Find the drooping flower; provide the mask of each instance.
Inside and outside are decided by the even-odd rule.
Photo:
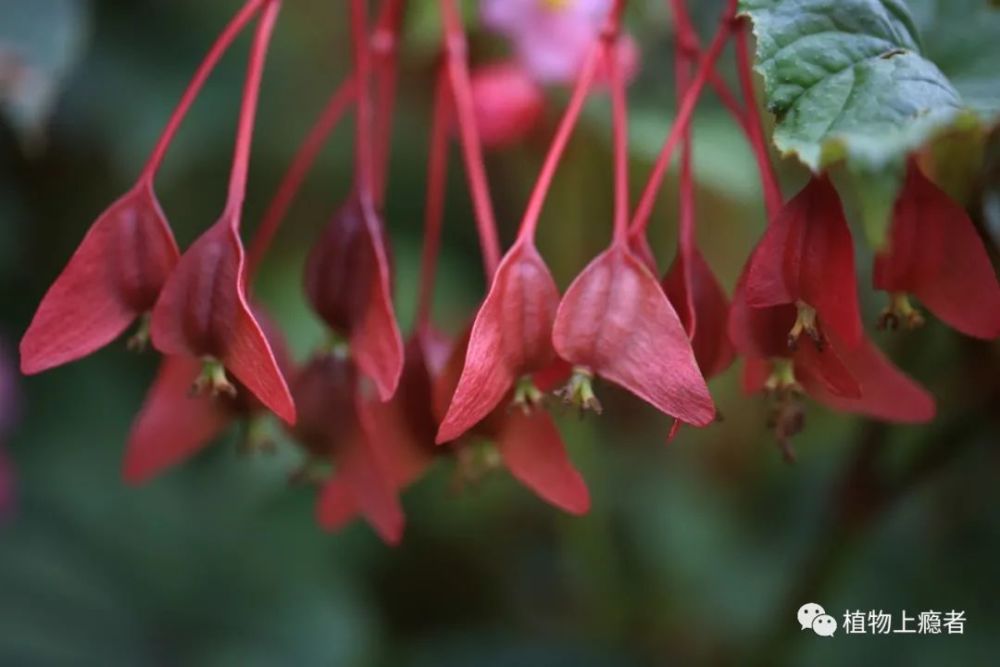
[[[556,359],[552,341],[552,328],[559,302],[559,292],[549,270],[530,239],[526,238],[517,242],[505,256],[496,273],[490,290],[473,323],[460,379],[438,433],[439,443],[454,440],[495,410],[517,384],[514,402],[527,410],[533,407],[542,396],[531,382],[530,376],[551,364]]]
[[[171,231],[153,191],[151,179],[141,179],[136,186],[113,204],[97,219],[64,269],[45,295],[20,345],[22,373],[34,374],[86,356],[114,340],[136,320],[151,310],[168,276],[178,259],[178,250]]]
[[[164,354],[203,360],[202,371],[196,381],[196,387],[214,394],[236,395],[236,389],[226,377],[226,369],[269,409],[288,423],[294,423],[296,416],[294,403],[271,347],[247,302],[244,269],[244,250],[236,228],[227,213],[197,240],[184,254],[167,282],[153,311],[151,327],[153,345]]]
[[[589,492],[583,479],[570,460],[558,430],[551,417],[545,410],[508,409],[506,398],[514,399],[515,390],[511,387],[506,396],[501,398],[496,407],[453,445],[460,463],[470,458],[463,455],[472,444],[468,441],[475,436],[492,441],[499,456],[495,463],[502,463],[515,478],[547,502],[571,514],[585,514],[590,508]],[[471,335],[471,328],[460,338],[435,383],[434,392],[435,413],[442,419],[453,402],[453,397],[464,367]],[[535,379],[542,389],[547,389],[538,378],[550,369],[542,369]]]
[[[251,49],[239,119],[227,204],[219,220],[200,236],[182,256],[164,286],[153,310],[151,321],[152,342],[157,349],[167,355],[185,356],[203,360],[203,370],[195,385],[197,389],[234,395],[237,388],[225,377],[227,369],[266,406],[287,422],[295,422],[295,408],[289,390],[266,337],[250,309],[247,298],[244,250],[240,235],[241,211],[245,194],[253,128],[266,53],[280,7],[279,1],[267,4],[259,21]]]
[[[308,257],[305,274],[305,290],[313,308],[335,335],[350,343],[350,351],[362,372],[373,380],[382,399],[386,400],[392,396],[398,384],[404,359],[402,342],[392,303],[391,267],[382,223],[360,197],[352,196],[334,216]]]
[[[517,58],[534,78],[545,84],[571,82],[579,72],[612,6],[611,0],[482,0],[481,14],[484,26],[511,39]],[[616,48],[619,61],[627,79],[637,69],[638,51],[633,41],[627,37],[619,40]]]
[[[686,332],[663,290],[643,263],[633,255],[622,238],[592,261],[570,286],[559,305],[553,331],[553,342],[558,355],[575,366],[577,377],[571,391],[590,392],[589,377],[598,375],[618,384],[663,412],[689,424],[703,426],[713,421],[715,414],[714,405],[696,361]]]
[[[324,528],[334,530],[343,526],[360,512],[385,542],[392,544],[398,543],[402,536],[405,520],[397,495],[397,486],[391,468],[390,460],[379,436],[377,418],[373,409],[375,402],[363,394],[355,364],[349,357],[335,353],[316,355],[296,376],[292,387],[301,416],[292,433],[316,460],[333,462],[333,476],[323,484],[317,507],[317,518]]]
[[[202,449],[235,420],[247,420],[248,432],[243,444],[248,449],[264,448],[267,444],[256,435],[260,417],[267,408],[242,386],[237,385],[235,396],[226,395],[214,396],[191,391],[204,369],[202,361],[186,356],[167,356],[162,361],[158,372],[129,434],[122,470],[123,479],[129,484],[139,484],[184,461]],[[285,374],[291,367],[280,330],[259,310],[255,314],[268,341],[280,369]]]
[[[538,85],[519,64],[511,62],[500,62],[478,66],[471,71],[470,88],[479,135],[485,147],[503,147],[520,141],[536,126],[544,110],[544,95]]]
[[[921,316],[909,303],[907,295],[913,294],[933,313],[952,327],[968,335],[989,340],[1000,336],[1000,285],[984,244],[965,210],[924,175],[915,159],[910,159],[905,182],[895,205],[887,247],[876,255],[874,270],[874,286],[891,294],[892,303],[883,315],[882,323],[891,326],[901,323],[910,326],[920,323]]]
[[[824,342],[824,329],[833,332],[849,347],[859,343],[863,334],[858,304],[853,245],[850,232],[838,195],[827,176],[814,176],[808,184],[783,207],[753,251],[746,270],[745,284],[747,304],[754,309],[791,304],[797,308],[798,314],[787,334],[788,345],[795,346],[801,334],[806,333],[820,347]]]

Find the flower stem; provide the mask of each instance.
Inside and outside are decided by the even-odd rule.
[[[424,236],[421,260],[418,306],[416,313],[416,328],[419,332],[428,325],[431,315],[435,277],[440,246],[445,194],[447,183],[448,143],[448,128],[450,121],[450,111],[449,86],[446,73],[443,69],[438,76],[435,90],[433,114],[429,145],[427,187]]]
[[[375,161],[374,186],[375,203],[379,208],[383,207],[387,185],[392,129],[398,70],[398,46],[405,0],[385,0],[378,17],[371,39],[371,48],[374,58],[374,66],[376,77],[376,104],[374,110]]]
[[[527,241],[533,242],[542,209],[556,171],[560,163],[566,147],[578,121],[591,89],[605,48],[603,42],[597,42],[592,46],[578,72],[572,93],[547,154],[531,195],[519,228],[518,241],[522,242]],[[609,19],[608,38],[618,33],[622,13],[624,9],[624,2],[616,2]]]
[[[251,48],[239,118],[226,209],[229,213],[229,224],[237,230],[240,225],[240,212],[245,197],[253,132],[262,76],[268,48],[281,5],[281,0],[270,0],[260,19]]]
[[[494,211],[490,195],[478,130],[475,119],[467,61],[467,48],[464,30],[454,0],[440,0],[444,31],[444,43],[450,80],[468,180],[472,195],[487,281],[491,281],[500,260],[501,252]]]
[[[632,221],[630,233],[636,235],[644,233],[648,225],[656,199],[664,177],[669,166],[674,150],[686,131],[709,74],[718,58],[733,28],[737,0],[727,0],[726,8],[719,27],[684,97],[681,101],[677,117],[657,159]]]
[[[151,183],[161,165],[169,146],[172,142],[179,128],[212,71],[237,37],[265,3],[272,0],[248,0],[222,31],[197,69],[182,96],[180,101],[168,120],[167,124],[156,144],[152,153],[140,175],[140,179]]]
[[[617,52],[617,39],[619,30],[621,13],[624,3],[618,2],[609,22],[608,34],[603,40],[603,53],[609,76],[612,104],[614,186],[614,235],[615,243],[623,245],[627,244],[629,216],[628,151],[628,119],[626,87]]]
[[[355,185],[357,193],[363,204],[374,204],[374,172],[372,136],[372,116],[370,90],[371,85],[370,76],[370,51],[367,22],[367,0],[350,0],[350,20],[354,62],[356,122],[355,169]]]
[[[331,95],[320,115],[298,149],[271,202],[265,212],[247,251],[247,275],[253,277],[296,196],[319,155],[325,143],[342,117],[355,93],[353,78],[344,81]]]
[[[681,152],[679,182],[679,250],[689,257],[696,247],[695,194],[692,164],[693,159],[692,129],[690,123],[683,135]],[[692,66],[692,50],[687,48],[687,44],[692,44],[693,30],[687,14],[684,0],[671,0],[674,13],[677,32],[675,43],[675,83],[677,100],[682,100],[690,85]],[[688,268],[689,262],[684,265]]]

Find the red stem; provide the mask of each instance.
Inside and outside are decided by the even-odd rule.
[[[444,29],[444,40],[452,93],[454,100],[467,176],[476,214],[476,219],[487,280],[491,281],[500,261],[501,252],[494,211],[489,191],[481,145],[475,119],[467,63],[467,50],[464,30],[454,0],[440,0]]]
[[[443,69],[438,77],[435,90],[433,114],[428,157],[424,236],[422,252],[418,306],[416,316],[416,327],[418,331],[426,327],[430,320],[433,301],[433,292],[440,246],[447,178],[448,150],[448,128],[450,121],[450,105],[448,80]]]
[[[682,139],[679,181],[679,203],[680,209],[679,232],[679,242],[682,253],[689,256],[694,250],[696,245],[695,212],[695,192],[693,174],[693,156],[692,131],[690,123]],[[682,99],[690,84],[690,77],[692,66],[690,51],[683,45],[683,37],[679,35],[676,42],[675,57],[675,80],[677,99]],[[685,13],[683,0],[672,0],[676,16]],[[682,22],[678,22],[678,32],[683,30]]]
[[[353,46],[356,114],[355,181],[357,193],[363,203],[372,204],[374,200],[373,178],[374,172],[372,137],[372,118],[370,92],[370,52],[367,22],[367,0],[351,0],[350,9],[351,37]]]
[[[263,5],[271,0],[248,0],[236,15],[229,22],[218,37],[201,63],[200,63],[161,135],[140,175],[140,179],[151,183],[161,165],[167,151],[182,123],[209,76],[233,42]]]
[[[769,153],[764,131],[762,118],[756,100],[753,81],[752,66],[747,37],[747,26],[745,22],[736,32],[736,51],[739,79],[745,102],[747,117],[747,133],[757,161],[769,220],[774,218],[783,205],[783,198]]]
[[[404,0],[386,0],[383,5],[371,39],[371,49],[375,58],[376,86],[376,98],[377,102],[374,112],[375,142],[375,173],[374,178],[375,202],[379,208],[383,207],[387,185],[398,68],[398,44],[403,14]]]
[[[614,172],[614,239],[616,244],[627,245],[629,215],[628,154],[628,122],[626,86],[617,55],[617,34],[605,41],[604,55],[609,74],[612,101]]]
[[[670,163],[674,149],[686,131],[709,74],[718,58],[733,28],[733,22],[738,0],[728,0],[721,24],[701,62],[690,87],[681,101],[677,117],[658,157],[641,198],[631,225],[631,234],[637,235],[645,232],[662,182]]]
[[[518,241],[534,241],[535,234],[540,215],[554,176],[566,147],[579,118],[593,83],[602,53],[601,44],[595,44],[591,49],[580,70],[570,99],[556,132],[528,203],[518,234]]]
[[[353,79],[348,79],[337,88],[329,99],[320,115],[298,149],[270,204],[264,214],[247,251],[247,269],[249,277],[254,275],[287,213],[328,138],[342,117],[354,95]]]
[[[696,63],[701,56],[700,41],[688,14],[684,0],[670,0],[671,7],[675,22],[676,38],[679,42],[677,46],[677,57],[683,56],[689,63]],[[714,67],[709,72],[709,83],[723,104],[746,133],[748,129],[748,123],[743,106],[729,88],[728,84],[721,78]]]
[[[242,208],[245,197],[253,132],[263,71],[269,45],[273,31],[281,6],[280,0],[270,0],[261,17],[252,42],[239,118],[226,209],[230,214],[230,223],[234,228],[239,229],[241,217],[238,213]]]

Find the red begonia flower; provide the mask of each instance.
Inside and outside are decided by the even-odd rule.
[[[20,345],[22,373],[33,374],[84,357],[114,340],[138,317],[151,310],[168,276],[178,259],[178,248],[148,179],[143,179],[130,191],[109,207],[92,226],[65,268],[45,295]]]
[[[553,343],[559,356],[586,372],[592,372],[620,385],[665,413],[693,425],[703,426],[713,421],[715,409],[684,328],[660,285],[644,264],[630,252],[623,237],[591,262],[569,287],[559,306],[553,330]]]
[[[385,231],[377,215],[358,196],[353,196],[334,216],[308,258],[305,276],[305,289],[313,308],[335,334],[342,336],[349,341],[352,355],[363,373],[372,379],[382,400],[388,400],[396,390],[404,361],[403,346],[392,303],[391,267],[385,241]]]
[[[552,343],[552,328],[559,301],[558,289],[545,263],[530,240],[523,240],[516,243],[506,255],[495,274],[491,288],[476,317],[471,333],[460,379],[438,433],[438,442],[454,440],[493,411],[521,378],[541,370],[553,362],[555,355]],[[527,408],[532,407],[536,397],[527,395],[514,398]],[[538,393],[529,389],[526,393]]]
[[[544,110],[544,95],[540,87],[521,66],[513,62],[502,62],[475,67],[470,74],[470,89],[480,138],[485,147],[502,147],[520,141],[536,126]]]
[[[746,296],[750,307],[757,308],[793,304],[799,308],[799,317],[788,334],[789,343],[794,345],[800,333],[808,333],[818,344],[822,344],[823,327],[836,333],[846,345],[852,346],[861,342],[862,328],[859,311],[852,239],[837,192],[825,175],[815,177],[785,205],[767,229],[751,256],[746,275]]]
[[[968,335],[989,340],[1000,336],[1000,285],[984,244],[964,209],[924,175],[914,159],[908,165],[905,183],[896,202],[887,248],[876,256],[874,268],[874,287],[893,294],[894,303],[887,313],[890,323],[902,318],[919,318],[906,301],[906,294],[913,294],[933,313],[952,327]]]
[[[798,345],[790,350],[787,340],[788,332],[795,324],[797,317],[796,307],[788,304],[765,308],[754,308],[749,306],[746,294],[746,269],[735,287],[729,318],[729,337],[737,351],[749,359],[790,359],[795,366],[808,366],[812,377],[818,382],[822,382],[830,393],[847,398],[857,398],[862,394],[858,382],[841,358],[840,347],[807,345]]]
[[[246,298],[243,246],[230,213],[225,215],[207,231],[185,252],[167,282],[153,311],[151,326],[152,340],[155,347],[164,354],[215,360],[206,364],[203,379],[212,385],[213,392],[234,392],[217,363],[231,371],[239,381],[267,407],[288,423],[294,423],[296,416],[295,405],[269,343],[251,311]]]
[[[663,289],[678,315],[691,341],[692,348],[702,374],[708,379],[726,370],[733,361],[735,354],[729,339],[727,328],[729,305],[726,295],[710,267],[697,249],[693,248],[688,251],[679,251],[662,282]]]
[[[296,439],[316,457],[333,462],[335,469],[333,477],[324,484],[317,507],[317,517],[323,527],[332,530],[342,527],[360,511],[384,541],[394,545],[401,539],[405,520],[397,495],[390,464],[378,435],[376,418],[372,410],[373,402],[362,395],[356,366],[351,359],[332,354],[323,354],[312,359],[296,377],[292,387],[301,416],[293,431]]]
[[[130,432],[122,470],[125,481],[131,484],[140,484],[187,459],[208,444],[235,419],[252,419],[267,408],[238,382],[236,396],[211,396],[190,391],[204,369],[202,362],[187,356],[166,356],[163,361]],[[255,315],[272,349],[279,367],[284,373],[292,368],[281,332],[260,310],[255,308]]]
[[[494,441],[505,465],[514,477],[545,501],[571,514],[585,514],[589,509],[590,503],[589,492],[583,479],[570,460],[558,431],[550,415],[544,410],[525,411],[517,408],[510,409],[502,401],[482,420],[477,423],[466,435],[483,437]],[[447,410],[462,372],[471,335],[469,329],[457,342],[447,363],[435,381],[434,390],[435,413],[442,416]],[[460,441],[453,446],[463,447],[468,445]],[[507,394],[513,399],[514,390],[510,388]],[[545,375],[549,369],[541,369],[539,375]],[[553,360],[554,366],[561,363],[557,360]]]

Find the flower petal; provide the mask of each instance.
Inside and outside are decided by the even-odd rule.
[[[574,280],[559,306],[553,332],[553,341],[558,354],[573,364],[588,367],[600,375],[622,386],[666,413],[690,424],[702,426],[714,421],[715,408],[697,364],[686,332],[659,284],[642,263],[623,247],[615,245],[600,255]]]
[[[896,203],[888,249],[877,256],[875,262],[874,284],[877,289],[914,294],[938,317],[952,327],[968,335],[989,340],[1000,337],[1000,285],[984,244],[965,210],[925,176],[915,162],[911,162],[904,187]]]
[[[33,374],[84,357],[114,340],[142,313],[151,309],[168,275],[178,259],[177,246],[150,185],[140,184],[109,207],[91,227],[65,268],[45,295],[20,345],[22,373]]]
[[[551,339],[552,326],[559,301],[559,294],[553,278],[534,246],[528,243],[518,243],[507,254],[497,270],[490,290],[476,317],[467,350],[463,370],[448,410],[439,430],[437,440],[443,442],[455,439],[484,418],[498,405],[520,376],[530,374],[547,366],[555,357]]]
[[[497,445],[504,461],[513,476],[543,499],[571,514],[585,514],[590,508],[589,492],[583,479],[570,461],[558,430],[549,415],[543,411],[537,411],[528,416],[516,410],[508,414],[497,436]]]
[[[817,381],[810,371],[804,372],[796,371],[801,383],[812,397],[836,410],[867,415],[888,421],[908,423],[923,423],[932,420],[936,411],[934,398],[922,387],[893,365],[870,340],[864,339],[860,345],[844,349],[837,347],[841,358],[860,385],[860,396],[855,398],[839,396],[829,390],[825,383]]]
[[[186,357],[168,356],[162,361],[157,376],[133,425],[128,441],[123,467],[123,477],[128,484],[141,484],[167,469],[187,459],[213,440],[233,420],[233,414],[220,400],[207,396],[191,396],[190,390],[201,369],[200,361]]]
[[[760,308],[804,301],[819,313],[821,324],[835,333],[849,346],[861,341],[862,329],[858,302],[853,243],[837,192],[826,176],[814,178],[788,202],[768,228],[755,249],[748,264],[746,288],[750,307]]]
[[[211,356],[217,358],[268,408],[288,423],[295,422],[295,407],[289,391],[269,344],[249,308],[243,287],[243,248],[236,231],[224,218],[208,230],[186,251],[168,280],[153,311],[151,330],[153,345],[164,354],[197,357]]]

